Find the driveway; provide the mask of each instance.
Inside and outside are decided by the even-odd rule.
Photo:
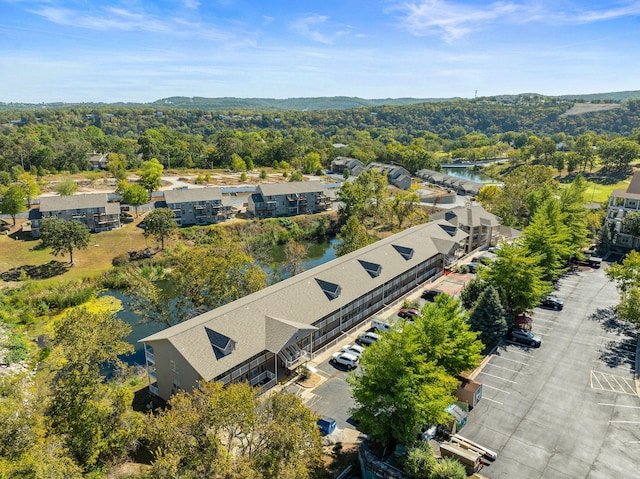
[[[557,295],[565,300],[564,311],[556,311],[537,308],[533,315],[533,330],[543,338],[543,344],[538,350],[507,343],[502,345],[476,378],[483,383],[483,399],[471,413],[462,435],[498,453],[498,459],[481,472],[491,478],[596,478],[631,477],[636,474],[640,455],[640,404],[634,379],[634,370],[637,333],[618,321],[612,311],[619,298],[615,286],[606,279],[604,267],[598,270],[588,269],[567,275],[559,282]]]

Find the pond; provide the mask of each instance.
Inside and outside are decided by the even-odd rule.
[[[128,305],[130,298],[125,294],[119,291],[113,290],[108,290],[100,296],[109,295],[114,296],[122,302],[123,308],[116,316],[132,326],[132,330],[126,341],[133,345],[136,351],[133,354],[120,357],[124,362],[130,366],[137,365],[144,365],[145,363],[143,344],[138,342],[141,339],[164,329],[164,325],[154,322],[143,324],[139,323],[140,318],[132,311]],[[316,266],[323,264],[336,258],[334,245],[338,243],[337,239],[328,240],[324,239],[316,242],[306,242],[302,243],[307,247],[307,255],[303,261],[304,270],[308,270]],[[281,263],[284,259],[284,245],[278,245],[273,248],[272,253],[273,263]],[[269,268],[265,268],[267,274],[271,277],[273,271]]]
[[[484,174],[479,171],[473,169],[473,166],[468,168],[443,168],[442,172],[454,177],[461,178],[480,183],[495,183],[496,180]]]

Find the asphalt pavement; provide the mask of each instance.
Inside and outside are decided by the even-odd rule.
[[[603,268],[594,270],[587,268],[567,275],[559,281],[557,295],[566,301],[562,311],[537,308],[533,315],[533,331],[544,339],[539,350],[504,342],[478,373],[476,379],[483,383],[483,398],[470,414],[462,435],[498,453],[498,459],[481,472],[491,478],[594,478],[638,477],[638,462],[640,458],[640,403],[635,372],[637,333],[616,318],[612,307],[619,301],[615,285],[607,280]]]

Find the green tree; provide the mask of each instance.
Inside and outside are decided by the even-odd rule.
[[[41,224],[41,241],[43,246],[52,248],[52,254],[55,256],[68,253],[70,257],[70,264],[73,265],[73,253],[74,249],[86,249],[89,244],[90,238],[90,232],[86,225],[77,221],[69,221],[57,218],[44,218]]]
[[[27,207],[30,208],[31,206],[31,200],[38,196],[41,192],[39,184],[31,173],[22,173],[18,178],[18,182],[21,186],[25,193],[25,196],[27,200]]]
[[[140,183],[150,194],[159,188],[161,183],[162,174],[164,167],[155,157],[151,159],[143,162],[138,172],[140,179]]]
[[[339,242],[335,247],[337,257],[338,256],[342,256],[357,250],[372,243],[373,239],[369,237],[365,228],[358,220],[355,216],[351,216],[341,228],[337,238]]]
[[[230,166],[231,170],[236,171],[245,171],[247,170],[247,166],[244,160],[237,153],[233,153],[231,157]]]
[[[610,280],[614,281],[621,293],[627,293],[633,289],[640,288],[640,252],[634,251],[630,251],[625,257],[622,262],[613,264],[607,269],[606,274]]]
[[[267,173],[265,169],[262,169],[260,172],[259,178],[262,180],[264,180],[268,178]]]
[[[517,315],[523,313],[537,305],[542,297],[551,289],[551,284],[543,280],[544,270],[539,266],[540,258],[536,256],[531,256],[525,248],[504,244],[501,249],[496,260],[486,267],[480,270],[479,276],[493,286],[500,293],[501,302],[510,321]]]
[[[141,184],[135,184],[130,186],[125,189],[122,195],[122,201],[126,204],[133,206],[135,208],[136,216],[138,218],[138,207],[148,202],[149,200],[149,196],[147,191]]]
[[[468,310],[472,310],[475,306],[478,300],[484,291],[489,285],[488,283],[478,276],[476,276],[465,285],[460,294],[460,300],[464,308]]]
[[[289,240],[285,246],[285,258],[281,266],[284,273],[289,276],[294,276],[304,270],[302,263],[307,253],[307,247],[303,244],[299,243],[294,240]]]
[[[622,218],[622,226],[624,231],[630,234],[635,237],[640,236],[640,212],[629,212]]]
[[[131,332],[130,326],[118,319],[110,312],[93,313],[84,308],[75,308],[55,324],[54,343],[60,350],[64,360],[52,380],[53,398],[48,411],[55,432],[65,438],[65,444],[76,461],[87,471],[96,469],[116,460],[121,460],[136,447],[142,426],[143,416],[133,411],[130,406],[133,396],[131,391],[110,383],[104,383],[101,372],[104,365],[119,365],[118,355],[133,352],[133,347],[123,339]]]
[[[239,244],[221,239],[217,244],[192,248],[180,253],[176,259],[176,264],[172,271],[172,278],[179,305],[185,311],[188,316],[218,307],[257,291],[266,286],[266,273],[258,266],[254,264],[253,258],[245,253]]]
[[[404,191],[400,190],[395,192],[391,200],[390,208],[398,223],[398,227],[401,228],[405,220],[417,215],[420,210],[419,205],[419,196],[415,191],[411,190]]]
[[[321,158],[319,154],[315,152],[310,152],[305,155],[302,159],[302,166],[304,174],[315,174],[317,171],[322,169]]]
[[[550,197],[538,210],[533,217],[530,223],[524,230],[522,236],[522,244],[531,257],[539,258],[538,266],[543,270],[543,279],[550,281],[556,279],[566,270],[565,266],[573,252],[570,243],[571,237],[569,228],[566,224],[566,215],[562,214],[559,200]]]
[[[295,396],[282,392],[261,396],[247,383],[233,383],[226,386],[216,382],[203,383],[191,393],[179,392],[170,399],[169,407],[150,419],[146,436],[154,452],[153,477],[167,477],[298,478],[311,477],[320,464],[321,450],[320,436],[315,422],[316,416]]]
[[[0,212],[11,215],[13,222],[13,226],[16,227],[16,215],[26,210],[27,208],[25,202],[25,192],[21,185],[17,184],[11,184],[3,191],[0,190]]]
[[[479,339],[489,348],[498,343],[504,336],[508,329],[504,310],[502,306],[497,292],[492,286],[488,286],[483,292],[479,298],[477,303],[469,318],[472,331],[476,331],[480,333]]]
[[[604,143],[599,147],[599,154],[601,159],[605,166],[620,169],[627,168],[631,162],[640,156],[640,146],[637,142],[624,138],[616,138],[612,140]]]
[[[296,170],[297,171],[292,172],[289,179],[290,182],[301,182],[304,180],[303,176],[301,172]]]
[[[387,446],[397,442],[407,444],[412,442],[420,428],[426,424],[444,424],[450,419],[444,409],[453,401],[452,394],[458,384],[455,378],[461,371],[473,368],[478,364],[483,344],[476,339],[477,333],[470,331],[466,315],[461,309],[458,301],[446,295],[438,295],[435,302],[424,307],[422,317],[416,318],[413,323],[404,323],[401,329],[393,329],[367,349],[360,362],[361,374],[349,378],[356,404],[354,415],[370,438]]]
[[[167,208],[157,208],[148,213],[144,219],[145,228],[144,231],[144,236],[147,237],[151,236],[161,243],[161,250],[164,250],[165,243],[165,239],[169,238],[174,232],[178,226],[175,220],[175,215],[173,211]]]
[[[586,191],[588,187],[588,183],[582,175],[578,175],[567,187],[561,190],[560,197],[561,211],[563,215],[565,224],[567,226],[570,237],[568,244],[570,251],[570,255],[574,256],[589,244],[589,238],[590,230],[588,218],[588,210],[584,207]]]
[[[62,181],[58,183],[54,186],[54,190],[61,196],[71,196],[75,194],[78,190],[78,186],[71,176],[66,176]]]

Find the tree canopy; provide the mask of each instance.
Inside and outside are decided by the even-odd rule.
[[[90,238],[90,232],[86,225],[78,221],[70,221],[58,218],[44,218],[41,223],[41,244],[46,247],[51,247],[53,255],[69,254],[70,258],[70,264],[73,264],[73,253],[74,249],[86,249],[89,244]]]
[[[173,211],[167,208],[156,208],[147,214],[144,219],[144,236],[146,237],[151,236],[161,243],[161,249],[164,250],[165,240],[170,237],[177,228],[177,223],[175,220],[175,215]]]
[[[394,328],[367,349],[360,362],[361,373],[349,378],[357,406],[353,416],[361,422],[362,428],[374,440],[388,446],[397,442],[407,444],[412,442],[420,428],[427,424],[443,424],[449,420],[445,410],[453,401],[452,394],[458,384],[456,377],[461,371],[473,368],[479,363],[483,346],[477,339],[477,333],[470,331],[466,313],[462,310],[458,301],[446,295],[438,295],[434,303],[423,307],[423,315],[411,323],[403,323],[401,328]]]

